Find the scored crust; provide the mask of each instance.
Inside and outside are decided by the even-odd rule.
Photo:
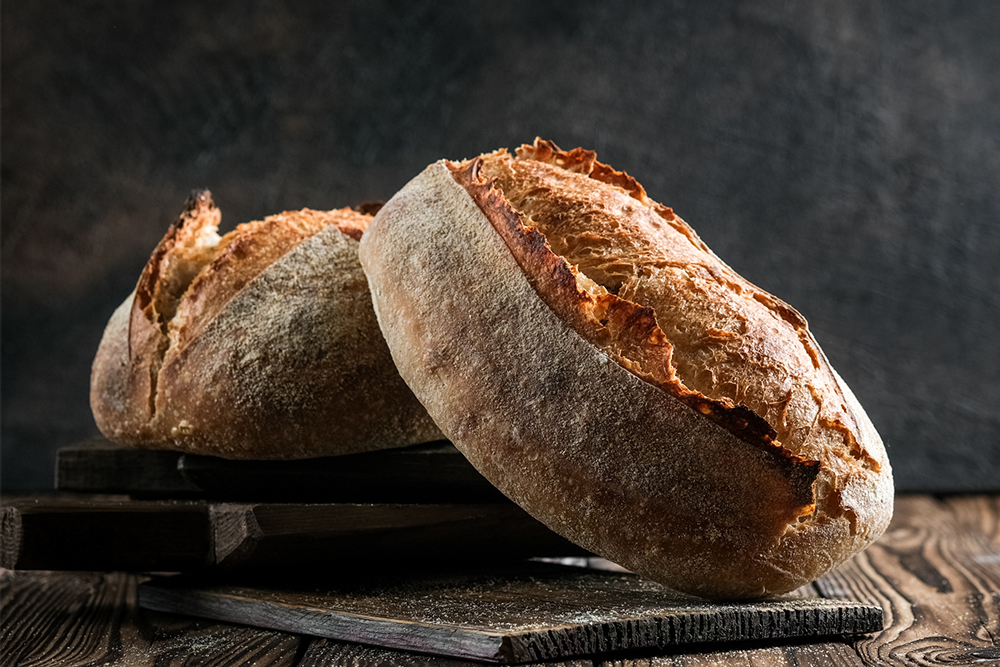
[[[99,428],[109,439],[133,446],[248,459],[289,459],[341,454],[406,445],[440,438],[439,431],[399,377],[377,327],[364,276],[357,259],[357,245],[372,216],[351,209],[290,211],[241,225],[220,238],[216,232],[221,217],[208,191],[195,192],[153,253],[133,292],[111,318],[92,366],[91,407]]]
[[[892,480],[882,443],[854,397],[831,368],[797,311],[734,274],[673,211],[650,200],[634,179],[597,162],[592,151],[564,151],[538,139],[512,157],[502,150],[461,164],[439,161],[411,182],[379,212],[362,241],[360,255],[371,286],[379,321],[400,372],[444,432],[496,486],[557,532],[606,557],[674,588],[703,596],[737,598],[785,592],[813,580],[881,535],[892,513]]]

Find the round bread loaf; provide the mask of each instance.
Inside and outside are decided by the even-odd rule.
[[[90,404],[99,429],[109,439],[136,447],[166,449],[238,459],[292,459],[344,454],[406,445],[440,438],[440,432],[398,375],[377,325],[365,279],[357,258],[358,242],[372,216],[349,209],[291,211],[241,225],[221,238],[216,234],[221,215],[207,190],[192,196],[145,266],[134,293],[114,312],[105,332],[92,367]]]
[[[404,187],[376,214],[359,247],[378,319],[400,373],[445,434],[494,485],[555,532],[627,568],[680,591],[711,598],[752,598],[790,591],[813,580],[866,546],[884,531],[892,514],[893,484],[883,444],[855,397],[829,364],[797,311],[742,278],[715,256],[681,218],[649,198],[635,179],[596,161],[593,151],[564,151],[540,139],[512,156],[503,150],[461,163],[438,161]]]

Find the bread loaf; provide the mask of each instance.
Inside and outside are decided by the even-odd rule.
[[[893,485],[882,441],[854,396],[828,363],[799,312],[748,282],[723,263],[672,210],[651,200],[636,180],[597,161],[590,150],[561,151],[551,142],[537,140],[512,156],[503,150],[461,163],[440,160],[410,182],[377,213],[359,247],[379,322],[400,373],[444,433],[493,484],[550,528],[587,549],[679,591],[711,598],[753,598],[790,591],[822,575],[882,534],[892,514]]]
[[[90,403],[99,429],[109,439],[137,447],[174,450],[238,459],[293,459],[351,453],[439,439],[439,431],[400,378],[377,326],[364,276],[357,259],[358,242],[372,216],[349,209],[291,211],[242,225],[220,238],[216,233],[221,216],[208,191],[195,192],[150,258],[132,295],[116,310],[105,331],[92,368]]]

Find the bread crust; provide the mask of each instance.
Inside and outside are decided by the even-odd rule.
[[[798,312],[737,276],[669,209],[650,200],[634,179],[597,162],[590,151],[562,152],[549,142],[537,141],[514,160],[501,151],[462,164],[434,163],[385,204],[364,236],[360,250],[381,327],[401,374],[444,432],[487,478],[535,517],[569,539],[628,568],[681,591],[712,598],[749,598],[790,591],[822,575],[880,535],[892,514],[892,479],[882,443],[857,401],[827,363]],[[721,296],[698,291],[706,307],[675,307],[694,298],[686,281],[669,277],[649,289],[635,276],[656,273],[651,256],[667,267],[695,267],[729,290]],[[778,390],[808,394],[818,407],[805,434],[799,431],[809,412],[792,407],[784,420],[770,420],[747,405]],[[704,359],[716,360],[717,380],[736,376],[756,386],[731,395],[688,372]],[[737,346],[705,311],[726,313],[748,308]],[[700,326],[702,338],[714,328],[721,345],[692,348],[684,338]],[[572,266],[563,255],[592,260],[593,266]],[[634,262],[621,240],[642,252]],[[544,220],[546,207],[566,220]],[[752,364],[740,359],[740,349],[754,355]],[[584,253],[569,247],[574,237]]]
[[[348,209],[290,211],[240,226],[220,239],[215,232],[221,217],[207,190],[194,193],[147,263],[132,295],[116,310],[105,331],[91,370],[91,407],[99,428],[107,438],[136,447],[173,450],[240,459],[292,459],[343,454],[406,445],[440,438],[440,432],[397,374],[376,323],[364,275],[357,260],[357,245],[371,216]]]

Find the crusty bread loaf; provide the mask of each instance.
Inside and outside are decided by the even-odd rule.
[[[501,150],[460,164],[444,161],[431,165],[380,209],[361,242],[360,253],[382,329],[400,373],[446,435],[493,484],[553,530],[611,560],[680,591],[712,598],[751,598],[790,591],[814,579],[863,548],[883,532],[892,513],[893,480],[883,444],[857,400],[829,364],[798,312],[742,278],[717,258],[672,210],[649,199],[637,181],[596,161],[590,150],[563,151],[540,139],[512,156]]]
[[[98,427],[109,439],[137,447],[174,450],[239,459],[292,459],[351,453],[439,439],[439,431],[400,378],[379,331],[364,276],[357,259],[358,242],[372,216],[349,209],[291,211],[242,225],[221,238],[216,234],[221,215],[207,190],[193,193],[184,210],[152,254],[132,295],[116,310],[107,327],[92,367],[91,405]]]

